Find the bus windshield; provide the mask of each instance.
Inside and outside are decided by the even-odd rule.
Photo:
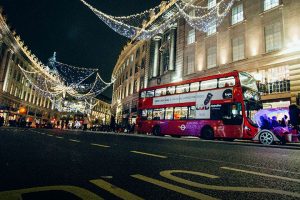
[[[248,73],[246,72],[240,72],[239,75],[240,80],[242,88],[243,87],[245,87],[249,89],[254,91],[258,91],[258,90],[255,78]]]

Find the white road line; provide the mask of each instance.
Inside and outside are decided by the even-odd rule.
[[[133,153],[145,155],[154,157],[163,158],[164,158],[164,159],[168,157],[160,155],[148,153],[137,151],[129,151]]]
[[[226,161],[222,160],[218,160],[214,159],[204,158],[193,156],[180,154],[176,154],[167,152],[161,152],[161,153],[170,155],[175,156],[187,158],[192,159],[204,161],[215,162],[219,163],[223,163],[233,165],[244,167],[254,168],[259,169],[269,170],[278,172],[294,174],[300,175],[300,173],[298,172],[291,171],[278,169],[262,167],[258,166],[256,166],[260,164],[256,163],[253,164],[258,164],[256,165],[244,164],[239,163],[235,162]]]
[[[76,142],[78,143],[82,141],[71,139],[69,139],[69,141]]]
[[[99,144],[94,143],[90,143],[90,145],[95,146],[107,148],[111,147],[110,146]]]
[[[50,134],[46,134],[48,135],[47,136],[52,137],[54,136]]]
[[[57,136],[55,137],[59,139],[65,139],[63,137]]]
[[[233,168],[227,167],[221,167],[221,169],[223,169],[233,171],[245,173],[250,174],[261,176],[272,178],[273,178],[289,181],[300,183],[300,179],[296,179],[285,177],[274,175],[268,174],[252,171],[245,170]]]

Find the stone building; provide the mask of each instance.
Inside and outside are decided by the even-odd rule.
[[[27,122],[32,122],[34,127],[35,123],[42,124],[48,122],[56,123],[57,121],[69,119],[74,121],[77,115],[82,116],[78,110],[74,111],[74,105],[72,110],[63,110],[59,111],[52,101],[44,94],[36,90],[38,90],[30,80],[22,70],[27,70],[26,74],[35,80],[39,79],[41,77],[50,81],[57,81],[58,79],[54,74],[49,72],[35,56],[30,51],[24,44],[14,31],[11,31],[9,26],[7,25],[5,17],[0,13],[0,116],[5,117],[5,123],[8,124],[11,120],[11,126],[13,121],[17,121],[21,117],[25,117]],[[87,108],[84,102],[73,101],[68,103],[78,106],[82,103],[83,112],[86,113],[84,109],[89,109],[88,114],[90,121],[100,120],[100,124],[110,124],[110,104],[102,100],[93,97]],[[65,100],[62,105],[67,103]]]
[[[290,0],[243,0],[235,1],[227,15],[219,26],[213,23],[208,24],[207,32],[203,32],[191,27],[183,17],[178,17],[178,11],[174,0],[166,4],[161,4],[161,11],[147,22],[146,26],[158,26],[167,20],[173,17],[177,18],[173,24],[165,31],[158,34],[146,41],[132,41],[122,52],[114,69],[113,77],[118,77],[113,90],[113,110],[120,117],[123,113],[123,118],[130,113],[131,105],[135,105],[137,94],[128,92],[128,88],[131,88],[133,84],[132,79],[127,79],[129,69],[135,65],[128,65],[130,58],[140,44],[145,44],[144,55],[146,59],[144,68],[137,76],[145,88],[153,86],[217,74],[236,70],[249,72],[257,79],[264,107],[286,107],[293,103],[299,102],[300,94],[300,1]],[[219,0],[207,0],[201,1],[196,0],[192,1],[194,5],[213,7],[218,4]]]
[[[123,123],[123,125],[130,123],[136,123],[137,109],[138,93],[141,88],[144,88],[144,85],[147,84],[147,79],[145,79],[145,74],[147,74],[147,70],[144,68],[147,66],[148,56],[148,43],[145,41],[133,41],[132,43],[128,43],[123,49],[113,70],[112,77],[116,80],[113,85],[112,108],[112,113],[114,116],[117,123]]]
[[[246,71],[254,75],[260,87],[264,107],[285,107],[296,102],[300,94],[300,12],[300,1],[290,0],[240,0],[235,2],[230,11],[219,26],[212,23],[208,25],[208,32],[202,32],[192,27],[181,17],[166,31],[153,37],[149,42],[149,51],[150,57],[149,64],[148,83],[147,87],[190,79],[196,77],[206,76],[235,70]],[[152,24],[159,23],[169,17],[174,17],[176,10],[175,1],[171,1],[169,7],[156,17]],[[216,6],[219,1],[214,0],[199,1],[199,6]]]
[[[25,115],[28,121],[40,123],[44,120],[48,120],[51,116],[55,116],[55,113],[52,107],[51,101],[37,92],[35,88],[26,80],[19,66],[29,71],[39,71],[42,76],[47,76],[50,80],[56,78],[44,72],[42,67],[35,57],[23,44],[23,43],[13,30],[12,32],[6,22],[5,18],[1,13],[0,18],[0,115],[4,117],[7,124],[9,120],[16,120],[21,116]]]

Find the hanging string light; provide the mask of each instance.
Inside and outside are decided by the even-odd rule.
[[[18,65],[28,83],[34,87],[40,94],[56,102],[60,99],[65,99],[67,95],[73,98],[82,100],[87,98],[91,98],[96,96],[101,93],[111,85],[115,80],[113,79],[109,82],[105,82],[101,77],[99,73],[96,73],[94,83],[89,83],[92,77],[99,69],[94,69],[78,67],[69,65],[59,62],[52,60],[51,69],[49,66],[49,71],[56,74],[58,76],[57,81],[49,80],[41,71],[35,70],[29,71]],[[78,74],[77,78],[74,74]],[[66,77],[69,75],[71,77]]]
[[[161,5],[155,7],[155,8],[147,10],[141,13],[127,16],[118,17],[106,14],[92,6],[84,0],[80,1],[89,8],[106,24],[112,29],[116,32],[122,35],[131,39],[143,40],[151,38],[159,33],[163,33],[167,29],[169,28],[171,24],[175,23],[177,18],[181,16],[186,20],[188,24],[197,29],[204,32],[208,31],[210,24],[215,24],[215,26],[219,26],[223,20],[230,10],[235,0],[223,0],[219,1],[216,5],[211,8],[207,5],[208,6],[200,6],[203,1],[198,5],[194,5],[192,1],[188,2],[184,0],[173,0],[177,8],[177,12],[172,14],[169,18],[163,20],[163,23],[157,24],[152,25],[145,27],[145,22],[150,20],[152,16],[156,15],[161,9]],[[169,1],[167,4],[171,2]]]
[[[156,7],[138,14],[133,14],[135,15],[117,17],[106,14],[95,8],[88,3],[84,0],[81,0],[82,3],[88,7],[92,11],[107,25],[116,32],[126,37],[131,38],[136,37],[138,34],[138,40],[148,39],[152,37],[154,35],[166,29],[170,23],[174,21],[174,19],[169,19],[165,21],[162,25],[156,26],[152,26],[146,29],[144,28],[145,22],[149,21],[150,19],[160,11],[161,5],[157,6]]]
[[[192,5],[186,3],[186,2],[182,1],[178,1],[176,4],[177,8],[181,15],[182,15],[189,25],[195,28],[200,31],[207,32],[208,32],[210,27],[213,26],[218,27],[222,22],[224,18],[229,12],[231,8],[235,1],[236,0],[222,0],[219,2],[213,7],[209,9],[205,7]]]

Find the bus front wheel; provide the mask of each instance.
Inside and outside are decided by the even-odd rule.
[[[153,135],[157,136],[161,136],[160,129],[160,127],[159,126],[155,126],[153,129]]]
[[[201,138],[205,139],[206,140],[213,140],[214,138],[214,132],[212,128],[207,126],[208,127],[204,127],[201,132]]]
[[[274,142],[274,138],[271,132],[267,130],[264,130],[260,133],[259,138],[260,143],[266,145],[270,145]]]

